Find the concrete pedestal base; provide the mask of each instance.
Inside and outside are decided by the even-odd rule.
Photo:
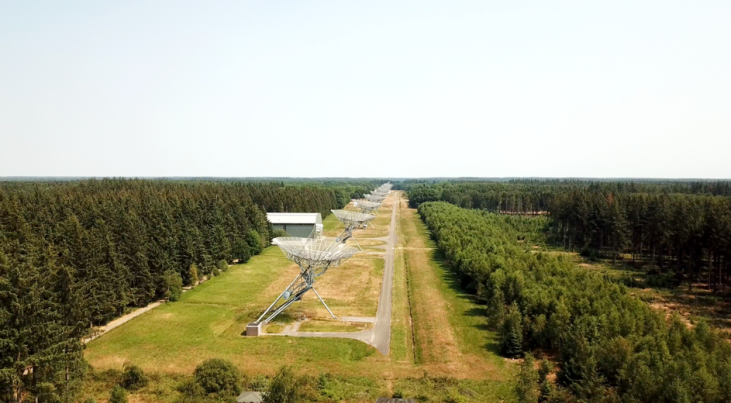
[[[252,322],[247,325],[246,330],[246,335],[249,336],[259,336],[261,332],[261,324],[256,322]]]

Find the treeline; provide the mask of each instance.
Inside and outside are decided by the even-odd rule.
[[[196,272],[208,275],[219,262],[246,261],[270,243],[271,226],[266,219],[266,211],[319,211],[325,215],[332,209],[342,207],[349,199],[352,188],[295,186],[267,183],[245,183],[181,182],[112,179],[58,183],[0,183],[0,401],[19,401],[32,396],[44,402],[71,398],[84,367],[80,342],[93,326],[100,325],[125,312],[128,307],[144,305],[166,294],[172,283],[195,283]]]
[[[540,399],[553,402],[587,401],[596,402],[693,402],[731,402],[731,346],[704,322],[697,323],[691,330],[677,315],[668,320],[641,301],[628,295],[625,287],[599,274],[577,267],[570,258],[532,251],[529,242],[520,242],[534,232],[532,219],[464,209],[444,202],[430,202],[419,205],[419,212],[451,266],[466,287],[472,290],[486,303],[490,326],[499,333],[502,353],[508,356],[519,356],[528,350],[555,352],[559,368],[556,385],[546,381],[540,386]]]
[[[415,206],[428,201],[445,201],[461,207],[479,209],[508,214],[542,213],[551,216],[553,241],[567,250],[580,251],[589,256],[606,256],[614,259],[627,253],[634,262],[647,266],[651,281],[660,285],[677,285],[680,281],[708,283],[714,291],[724,291],[731,275],[731,182],[602,182],[568,181],[515,181],[507,183],[485,182],[448,183],[403,185],[408,189],[410,204]]]
[[[406,185],[402,186],[408,191],[410,207],[415,208],[422,203],[430,201],[445,201],[461,207],[487,210],[496,212],[527,213],[545,211],[552,196],[560,190],[555,186],[569,188],[564,185],[539,185],[516,183],[501,183],[497,182],[481,183],[470,182],[455,184],[450,183]]]
[[[522,213],[534,213],[548,210],[555,196],[578,191],[591,193],[596,192],[619,194],[689,194],[719,196],[731,196],[731,181],[594,181],[572,180],[512,180],[507,182],[479,181],[449,181],[435,182],[420,180],[408,180],[401,183],[397,183],[395,187],[408,191],[410,206],[415,209],[421,203],[429,201],[445,201],[466,208],[482,209],[497,212]]]
[[[604,191],[573,191],[555,196],[548,210],[554,221],[553,229],[555,239],[567,249],[582,250],[586,253],[598,252],[615,258],[620,254],[630,254],[633,261],[640,260],[649,263],[651,270],[661,274],[669,273],[678,281],[685,279],[691,284],[700,281],[707,282],[713,290],[724,289],[731,272],[731,197],[678,194],[618,193]]]

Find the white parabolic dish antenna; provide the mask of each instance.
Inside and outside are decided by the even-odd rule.
[[[364,198],[370,201],[381,202],[387,197],[378,195],[368,194],[369,195],[364,195]]]
[[[375,215],[365,213],[356,211],[346,210],[331,210],[336,217],[348,227],[353,225],[353,228],[359,228],[364,226],[370,221],[375,218]]]
[[[282,237],[274,239],[272,243],[278,246],[283,251],[287,258],[301,266],[306,266],[316,268],[322,267],[326,268],[339,266],[343,261],[359,251],[355,248],[341,243],[337,243],[335,238],[315,238]],[[315,272],[315,277],[322,275]]]
[[[292,304],[300,300],[307,291],[312,289],[331,315],[335,316],[314,287],[315,278],[321,276],[331,267],[335,267],[356,253],[358,249],[340,242],[333,238],[314,238],[280,237],[273,239],[272,243],[278,246],[288,259],[298,264],[300,273],[256,321],[256,323],[268,323]]]
[[[342,233],[338,236],[337,241],[343,243],[345,243],[348,239],[352,238],[352,234],[355,229],[362,229],[366,227],[369,222],[375,218],[375,215],[357,211],[345,210],[331,210],[336,217],[342,222],[344,223],[345,227]]]
[[[363,199],[354,199],[353,202],[354,207],[360,208],[363,213],[369,213],[380,208],[381,204],[380,202],[375,202]]]

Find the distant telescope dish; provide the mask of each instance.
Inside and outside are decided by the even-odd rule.
[[[381,202],[375,202],[364,199],[353,199],[353,206],[358,208],[364,213],[370,213],[376,210],[381,207]]]
[[[386,196],[367,194],[369,195],[364,195],[364,198],[370,201],[379,202],[383,202],[381,201],[385,200]]]
[[[331,210],[336,217],[342,222],[347,226],[345,227],[351,226],[355,229],[360,228],[364,228],[369,221],[375,218],[375,215],[349,210]]]
[[[385,190],[374,190],[370,192],[372,195],[381,196],[385,196],[391,191]]]
[[[366,228],[368,223],[376,217],[374,215],[356,211],[344,210],[331,210],[338,219],[345,224],[345,229],[337,239],[337,241],[343,243],[352,237],[352,232],[356,229],[362,229]]]
[[[314,288],[315,278],[321,276],[331,267],[339,266],[342,262],[358,252],[358,249],[340,242],[333,238],[314,238],[280,237],[273,239],[272,243],[280,248],[288,259],[298,264],[300,273],[255,322],[259,324],[264,324],[269,322],[295,302],[300,301],[305,293],[310,290],[314,292],[332,316],[336,318],[330,309]]]

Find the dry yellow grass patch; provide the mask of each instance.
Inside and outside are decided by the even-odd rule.
[[[360,246],[365,248],[366,247],[379,246],[384,247],[386,246],[387,242],[379,239],[367,238],[360,239],[356,238],[357,241]],[[350,246],[352,243],[352,245],[357,247],[354,242],[353,243],[351,239],[347,242]]]
[[[372,323],[355,323],[345,322],[333,319],[328,320],[313,320],[307,321],[301,324],[299,331],[306,332],[354,332],[363,331],[372,328]]]
[[[475,345],[484,341],[473,337],[477,333],[486,333],[470,324],[462,327],[455,327],[455,323],[460,324],[467,321],[467,310],[480,308],[468,300],[464,300],[445,284],[444,271],[434,259],[434,247],[423,224],[414,209],[409,209],[405,200],[401,210],[399,245],[403,250],[411,307],[414,341],[415,360],[431,374],[463,378],[502,379],[504,370],[499,363],[499,358],[486,351],[483,345]]]
[[[403,209],[402,230],[405,234],[405,256],[410,286],[410,293],[412,300],[412,309],[417,347],[420,351],[421,357],[417,356],[423,363],[453,363],[458,366],[455,360],[460,355],[456,340],[448,321],[449,310],[436,284],[440,280],[430,265],[430,257],[423,236],[418,236],[414,221],[416,219],[414,210],[408,209]]]
[[[336,316],[375,316],[382,279],[383,267],[383,261],[380,259],[353,257],[340,266],[331,269],[324,275],[317,279],[315,286],[320,295],[330,307]],[[305,295],[301,303],[294,304],[291,312],[315,319],[325,319],[331,317],[314,293],[310,292]]]
[[[355,255],[340,266],[331,268],[322,276],[316,279],[315,287],[321,296],[333,311],[336,316],[375,316],[382,279],[383,271],[383,260],[363,254],[363,256]],[[290,308],[281,315],[282,319],[292,318],[297,319],[303,316],[314,319],[325,319],[331,317],[314,292],[308,292],[303,297],[302,301],[294,303]],[[300,269],[293,263],[283,273],[279,278],[268,286],[264,294],[273,301],[298,274]]]
[[[297,264],[291,262],[286,269],[282,270],[281,274],[276,280],[269,284],[262,294],[262,297],[266,299],[271,298],[276,298],[292,281],[299,274],[300,270]]]

